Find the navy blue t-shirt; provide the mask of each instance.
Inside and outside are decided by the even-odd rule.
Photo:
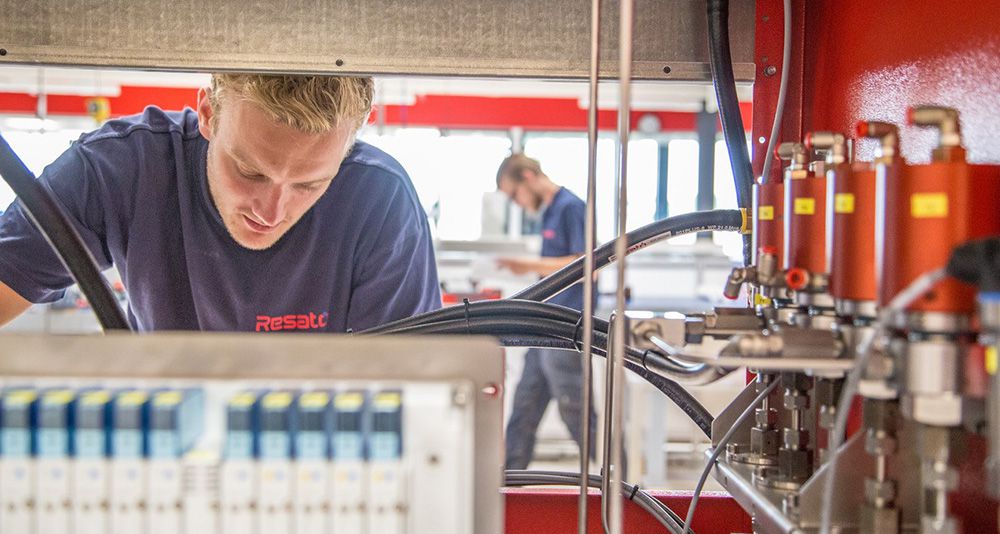
[[[207,140],[199,134],[197,114],[190,109],[170,113],[151,106],[140,115],[110,121],[96,131],[84,135],[40,175],[62,203],[103,270],[116,264],[128,293],[130,322],[139,330],[309,331],[340,332],[363,329],[440,307],[441,301],[428,223],[407,174],[394,158],[359,140],[351,150],[325,194],[275,245],[261,252],[244,248],[231,238],[210,196],[206,172]],[[19,200],[0,216],[0,280],[31,302],[57,301],[73,281],[53,251],[26,217]]]
[[[565,188],[560,189],[542,215],[542,238],[541,257],[557,257],[582,255],[585,250],[585,225],[586,207],[585,202]],[[583,305],[583,283],[577,283],[548,301],[582,311]]]

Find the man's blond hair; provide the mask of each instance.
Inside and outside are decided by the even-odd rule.
[[[223,110],[222,101],[237,98],[256,104],[278,122],[308,133],[323,133],[345,125],[351,127],[355,132],[366,123],[371,111],[374,92],[374,83],[372,77],[246,74],[240,73],[212,74],[210,100],[213,111],[212,126],[215,126],[216,118]]]

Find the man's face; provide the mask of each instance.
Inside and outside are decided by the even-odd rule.
[[[209,190],[228,232],[239,245],[252,250],[264,250],[275,244],[319,199],[329,187],[353,141],[355,132],[349,127],[339,127],[329,132],[318,134],[305,133],[289,126],[277,123],[255,104],[234,98],[226,98],[213,128],[209,123],[214,111],[208,101],[207,90],[199,91],[199,130],[209,142],[207,169]]]
[[[516,204],[524,210],[533,214],[538,212],[541,206],[541,197],[532,191],[526,178],[519,180],[512,178],[509,174],[505,174],[502,178],[499,185],[499,190],[504,193]]]

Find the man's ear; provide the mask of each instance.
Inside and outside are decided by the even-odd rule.
[[[213,133],[212,123],[211,123],[214,113],[210,100],[211,88],[203,87],[198,90],[197,103],[198,123],[200,132],[204,138],[210,141]]]
[[[536,173],[529,169],[522,169],[520,172],[521,181],[530,183],[534,183],[537,177]]]

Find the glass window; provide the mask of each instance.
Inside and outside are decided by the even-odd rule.
[[[737,209],[738,207],[732,169],[726,144],[724,140],[719,140],[715,143],[714,176],[714,197],[715,207],[719,209]],[[724,253],[734,259],[742,259],[742,236],[734,232],[718,232],[712,235],[714,242],[723,248]]]
[[[562,185],[582,199],[586,199],[588,144],[586,136],[582,134],[534,134],[526,137],[524,152],[528,156],[539,160],[544,171],[555,183]],[[654,222],[655,211],[658,153],[657,141],[650,139],[636,139],[629,142],[628,165],[628,230]],[[616,159],[616,141],[609,137],[603,137],[598,140],[597,155],[597,240],[604,243],[614,237],[617,224],[615,219]]]
[[[3,133],[4,138],[33,174],[37,176],[42,172],[44,168],[55,160],[69,147],[71,143],[79,138],[83,131],[79,129],[55,129],[42,131],[38,130],[8,130]],[[0,181],[0,211],[6,210],[16,196],[5,181]]]
[[[699,144],[697,140],[691,139],[672,139],[668,145],[668,169],[667,194],[669,214],[671,216],[697,211],[698,176],[699,165],[698,156]],[[696,234],[688,234],[672,239],[670,243],[681,244],[693,244],[696,238]]]
[[[398,160],[410,176],[425,211],[432,215],[432,221],[436,222],[437,238],[449,240],[476,240],[482,235],[482,207],[484,194],[496,191],[495,176],[500,163],[510,152],[512,142],[505,132],[467,132],[443,134],[438,129],[418,128],[405,128],[379,133],[370,130],[362,134],[359,138],[384,150]]]

